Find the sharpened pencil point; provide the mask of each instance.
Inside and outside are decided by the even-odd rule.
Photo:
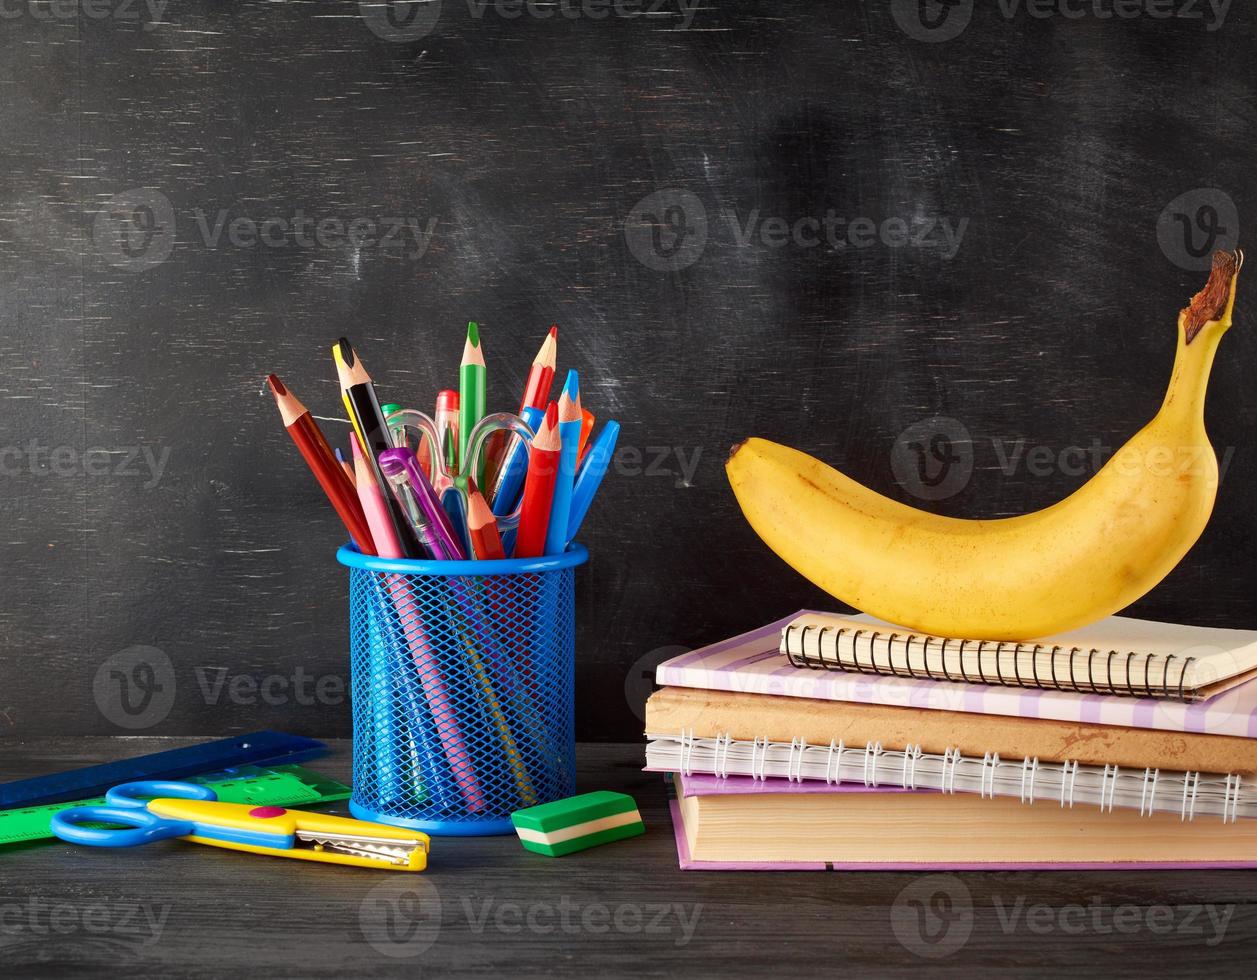
[[[557,340],[557,324],[551,327],[549,331],[549,336]]]
[[[467,342],[473,346],[478,347],[480,343],[478,324],[473,321],[469,321],[467,329]]]
[[[467,522],[469,529],[478,530],[495,521],[493,514],[482,494],[478,490],[474,490],[468,494]]]
[[[270,374],[265,378],[272,392],[276,396],[282,396],[288,393],[286,388],[278,376],[274,374]]]
[[[561,393],[566,396],[572,401],[579,401],[579,378],[577,370],[570,368],[564,386]]]
[[[342,337],[335,343],[340,356],[349,368],[354,365],[356,358],[354,350],[347,338]]]

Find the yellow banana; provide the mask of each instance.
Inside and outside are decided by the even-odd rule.
[[[931,514],[887,498],[804,453],[755,437],[735,447],[726,464],[727,475],[742,511],[756,532],[780,557],[816,585],[859,610],[921,632],[972,639],[1027,640],[1079,627],[1122,609],[1160,583],[1195,543],[1211,515],[1218,482],[1217,460],[1205,431],[1203,413],[1206,387],[1218,342],[1230,326],[1241,253],[1217,252],[1208,283],[1179,315],[1178,346],[1172,374],[1161,410],[1084,485],[1060,502],[1039,511],[1005,519],[965,520]]]

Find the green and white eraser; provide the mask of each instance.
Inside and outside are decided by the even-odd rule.
[[[643,834],[645,828],[633,798],[625,794],[609,791],[597,791],[516,811],[511,816],[517,835],[526,849],[553,857],[561,856],[592,847]]]

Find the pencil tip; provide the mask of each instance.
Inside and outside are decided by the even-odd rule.
[[[579,379],[577,370],[570,368],[562,392],[570,401],[576,401],[579,397]]]
[[[345,461],[345,459],[341,449],[338,447],[334,449],[334,454],[337,461],[343,464]]]
[[[557,424],[558,412],[558,405],[557,401],[551,400],[548,405],[546,410],[544,423],[547,427],[552,428]]]
[[[552,338],[557,340],[557,323],[556,325],[552,325],[549,331],[549,336]]]
[[[467,330],[467,342],[474,347],[479,347],[480,343],[478,323],[469,320]]]
[[[469,528],[478,530],[494,521],[494,517],[482,493],[477,489],[472,488],[468,494],[467,519]]]
[[[349,341],[344,337],[340,337],[336,343],[336,347],[340,356],[349,367],[353,366],[355,362],[355,353],[353,348]]]
[[[270,387],[272,392],[277,398],[287,394],[287,389],[277,375],[273,374],[268,374],[266,380]]]

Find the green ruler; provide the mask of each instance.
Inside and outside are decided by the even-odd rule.
[[[268,767],[246,765],[220,772],[188,777],[184,781],[205,785],[214,790],[220,801],[256,805],[294,806],[343,800],[351,795],[350,787],[299,765],[280,765]],[[104,796],[85,800],[43,805],[0,811],[0,845],[55,837],[50,830],[50,819],[56,812],[74,807],[105,804]]]

